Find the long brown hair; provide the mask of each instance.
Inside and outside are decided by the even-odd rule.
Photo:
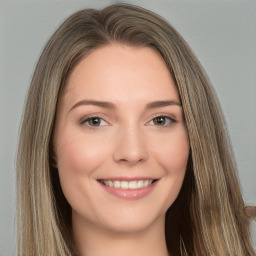
[[[101,46],[113,43],[118,43],[141,47],[153,47],[161,54],[176,84],[181,99],[190,146],[190,153],[185,180],[180,193],[177,199],[167,212],[166,217],[166,241],[168,249],[171,255],[213,255],[217,256],[230,255],[254,255],[249,229],[249,223],[243,212],[244,205],[236,173],[236,168],[221,109],[212,87],[203,69],[187,44],[174,28],[161,17],[143,8],[124,4],[110,6],[100,10],[88,9],[77,12],[67,19],[58,29],[47,43],[36,66],[27,97],[22,123],[17,158],[17,221],[18,255],[26,256],[35,255],[53,255],[64,256],[78,255],[72,240],[71,215],[71,209],[62,192],[57,171],[52,162],[52,141],[57,103],[66,81],[70,73],[80,60],[90,52]]]

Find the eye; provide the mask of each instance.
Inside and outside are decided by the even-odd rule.
[[[153,119],[149,122],[149,124],[157,126],[170,126],[171,124],[176,122],[177,121],[173,118],[169,116],[164,116],[164,115],[162,116],[158,116]]]
[[[89,126],[96,127],[108,125],[108,123],[106,121],[99,117],[96,116],[94,117],[87,118],[81,121],[81,124],[85,124]]]

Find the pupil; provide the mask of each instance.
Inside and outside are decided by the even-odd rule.
[[[100,123],[100,119],[98,118],[91,118],[90,121],[90,125],[94,126],[98,126]]]
[[[154,124],[159,125],[164,125],[166,121],[165,117],[158,117],[154,119]]]

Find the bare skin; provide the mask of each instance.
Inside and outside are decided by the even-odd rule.
[[[133,47],[117,44],[112,44],[98,49],[87,56],[77,65],[71,74],[59,102],[54,137],[54,147],[61,184],[63,192],[72,209],[72,219],[74,239],[81,256],[131,256],[168,255],[165,239],[165,213],[175,200],[181,188],[184,178],[189,151],[189,145],[186,131],[183,120],[183,113],[176,87],[162,57],[155,50],[145,47]],[[134,187],[128,192],[127,184]]]

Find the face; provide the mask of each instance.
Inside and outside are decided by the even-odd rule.
[[[56,123],[54,134],[54,148],[61,185],[64,194],[72,209],[72,219],[77,223],[88,225],[93,228],[98,228],[111,231],[137,231],[152,227],[157,224],[164,225],[165,214],[176,198],[181,188],[185,174],[189,151],[189,145],[186,131],[183,120],[183,113],[176,87],[163,59],[158,52],[150,48],[144,47],[135,47],[113,44],[97,49],[84,58],[74,69],[69,78],[58,105]]]

